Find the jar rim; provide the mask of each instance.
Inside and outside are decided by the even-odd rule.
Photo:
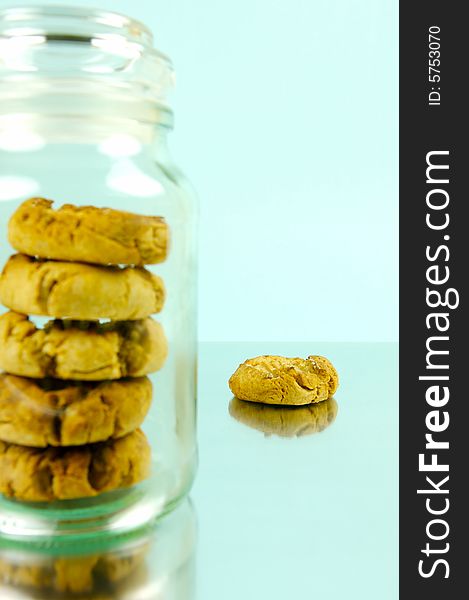
[[[9,6],[0,9],[0,92],[9,98],[49,94],[55,96],[66,93],[93,96],[97,94],[113,94],[127,104],[129,100],[149,103],[169,111],[168,96],[174,86],[174,72],[172,63],[169,57],[155,48],[153,44],[153,33],[146,25],[137,20],[117,12],[79,6],[49,5],[37,6],[25,4]]]
[[[85,21],[109,28],[109,30],[118,29],[121,35],[124,33],[126,38],[152,48],[154,39],[152,31],[141,21],[119,12],[100,8],[87,7],[76,5],[51,4],[47,5],[33,5],[23,4],[7,6],[0,8],[0,35],[8,35],[8,29],[5,29],[5,25],[50,18],[56,18],[63,19],[64,27],[67,21],[72,26],[73,22],[77,23]]]

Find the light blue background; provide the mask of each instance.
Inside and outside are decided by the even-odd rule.
[[[200,340],[329,340],[397,340],[397,0],[240,0],[231,3],[212,0],[81,0],[80,5],[98,6],[130,14],[146,22],[155,33],[157,46],[173,58],[178,74],[178,87],[175,99],[176,127],[172,140],[173,154],[198,189],[202,208],[200,271]]]

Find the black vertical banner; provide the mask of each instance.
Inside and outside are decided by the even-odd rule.
[[[467,218],[469,203],[469,104],[465,96],[469,87],[467,42],[469,35],[464,15],[466,3],[429,0],[425,2],[401,2],[400,9],[400,398],[400,596],[403,600],[417,598],[450,600],[469,596],[466,582],[469,578],[467,539],[469,502],[465,492],[469,478],[469,346],[465,338],[468,330],[466,304],[469,269],[469,227]]]

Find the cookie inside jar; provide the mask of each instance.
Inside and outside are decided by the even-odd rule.
[[[0,489],[4,496],[29,502],[47,502],[85,498],[133,486],[150,475],[151,452],[148,440],[141,429],[153,400],[153,387],[148,375],[162,369],[169,351],[163,326],[152,317],[163,309],[165,294],[164,280],[144,269],[144,264],[164,261],[167,251],[168,230],[163,219],[96,207],[66,205],[54,212],[51,201],[35,198],[24,202],[10,217],[7,236],[17,253],[9,258],[0,277],[0,298],[9,311],[0,316]],[[53,318],[39,328],[30,318],[31,314]]]

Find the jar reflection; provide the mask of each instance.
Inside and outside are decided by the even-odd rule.
[[[230,415],[238,421],[269,436],[274,435],[289,438],[309,435],[323,431],[334,422],[338,411],[338,405],[334,397],[322,402],[305,406],[286,406],[266,405],[244,401],[234,397],[230,403],[229,408]]]
[[[5,600],[188,600],[194,598],[195,574],[196,516],[190,501],[186,501],[170,514],[160,519],[154,527],[132,536],[98,538],[79,544],[54,544],[49,547],[9,541],[5,538],[0,538],[0,599]]]

